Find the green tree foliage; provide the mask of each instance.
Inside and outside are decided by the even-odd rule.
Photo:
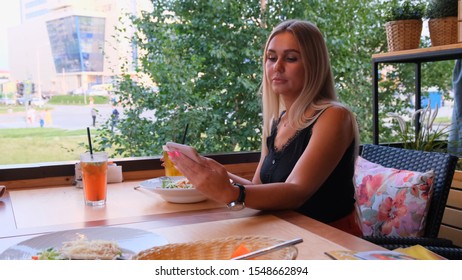
[[[120,134],[112,134],[107,131],[103,136],[103,144],[111,143],[120,146],[119,151],[125,156],[137,156],[159,154],[163,144],[168,141],[182,142],[184,128],[189,124],[186,140],[200,151],[214,152],[219,151],[256,150],[260,147],[261,111],[259,92],[261,72],[260,66],[263,46],[268,32],[261,24],[260,0],[244,1],[229,0],[193,1],[189,0],[171,1],[153,1],[154,11],[133,19],[133,23],[137,28],[134,41],[140,50],[140,64],[137,72],[147,74],[149,78],[157,84],[157,92],[145,84],[136,81],[128,74],[119,83],[119,94],[127,116],[119,124]],[[145,115],[152,115],[151,120]]]
[[[372,54],[386,51],[385,21],[383,15],[386,8],[386,1],[346,0],[268,0],[266,7],[262,12],[260,0],[153,0],[154,10],[132,18],[132,23],[137,29],[132,42],[138,47],[139,62],[134,73],[128,72],[119,79],[117,96],[124,108],[124,116],[119,122],[115,131],[111,133],[110,122],[101,131],[98,141],[102,149],[110,145],[119,155],[126,156],[160,155],[162,145],[168,141],[182,142],[185,126],[189,124],[186,142],[194,146],[201,152],[211,153],[215,152],[259,150],[261,141],[261,110],[259,89],[261,78],[261,60],[264,43],[271,29],[280,21],[294,18],[308,20],[316,24],[325,35],[340,101],[348,105],[357,114],[362,143],[370,143],[372,138],[372,71],[371,58]],[[384,119],[387,112],[399,112],[409,108],[413,87],[413,69],[406,65],[393,65],[392,70],[380,81],[380,119]],[[423,65],[423,78],[428,76],[428,81],[443,89],[447,89],[448,83],[441,80],[439,73],[451,74],[446,63],[437,69]],[[381,122],[381,142],[393,139],[393,132]],[[120,34],[126,29],[121,26]]]

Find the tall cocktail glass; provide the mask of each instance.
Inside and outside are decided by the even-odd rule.
[[[107,171],[108,157],[107,153],[103,152],[95,152],[91,154],[88,152],[80,155],[80,165],[82,172],[83,185],[85,204],[93,206],[101,206],[105,205],[106,201],[107,189]]]
[[[183,174],[179,171],[176,168],[173,163],[170,159],[168,155],[168,148],[165,146],[163,146],[163,154],[165,171],[165,175],[168,176],[183,176]]]

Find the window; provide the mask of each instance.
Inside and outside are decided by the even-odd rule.
[[[111,93],[116,69],[120,68],[120,55],[135,54],[134,47],[129,40],[121,41],[114,38],[115,28],[121,18],[125,17],[127,13],[136,13],[153,8],[149,0],[72,0],[64,1],[42,0],[21,0],[19,1],[5,1],[0,4],[0,133],[0,165],[78,160],[78,155],[86,148],[81,145],[87,144],[86,127],[91,127],[92,131],[111,117],[115,98]],[[95,127],[93,127],[91,110],[95,106],[97,113]],[[118,108],[119,113],[123,115],[123,108]],[[137,58],[130,55],[129,59]]]

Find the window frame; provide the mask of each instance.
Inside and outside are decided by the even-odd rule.
[[[55,185],[74,184],[75,164],[79,161],[66,161],[64,162],[45,162],[30,164],[6,165],[0,165],[0,185],[4,185],[13,188],[20,188],[35,187]],[[151,177],[161,176],[165,170],[159,156],[153,157],[127,158],[116,159],[112,161],[123,168],[124,178],[128,178],[127,180],[145,179]],[[211,158],[224,165],[231,165],[245,163],[258,163],[260,159],[260,152],[233,152],[231,153],[226,153],[206,154],[205,156]]]

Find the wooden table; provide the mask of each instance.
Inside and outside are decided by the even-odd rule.
[[[286,240],[301,237],[305,241],[297,246],[299,251],[298,259],[330,259],[325,255],[325,251],[340,250],[356,250],[360,251],[384,249],[378,246],[334,228],[292,211],[264,212],[251,209],[240,211],[230,211],[224,205],[210,200],[192,204],[176,204],[165,202],[160,196],[146,189],[133,189],[141,181],[131,181],[108,185],[108,196],[107,205],[101,208],[84,205],[82,190],[72,186],[65,186],[9,190],[0,201],[0,252],[19,242],[41,234],[64,230],[103,226],[119,226],[140,229],[156,233],[167,239],[169,243],[185,242],[238,235],[264,235]]]

